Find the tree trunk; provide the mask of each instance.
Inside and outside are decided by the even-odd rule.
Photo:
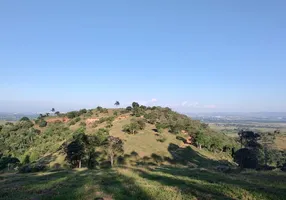
[[[201,151],[201,144],[199,144],[199,148]]]
[[[113,166],[114,162],[113,164],[114,160],[113,155],[110,156],[111,167],[113,167]]]
[[[79,168],[81,168],[81,160],[79,160]]]

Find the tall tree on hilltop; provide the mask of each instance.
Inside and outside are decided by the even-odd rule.
[[[132,105],[133,108],[139,107],[139,104],[137,102],[133,102]]]
[[[121,105],[120,104],[119,100],[118,102],[117,100],[114,105],[117,106]]]

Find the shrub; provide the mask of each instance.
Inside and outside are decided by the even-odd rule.
[[[140,131],[141,130],[145,129],[146,125],[145,121],[142,119],[140,119],[136,121],[138,123],[139,127]]]
[[[80,122],[80,126],[86,126],[86,123],[84,122]]]
[[[74,120],[76,122],[78,122],[82,119],[80,117],[76,117]]]
[[[72,111],[70,112],[69,112],[65,115],[70,119],[72,119],[80,115],[79,114],[77,111]]]
[[[37,164],[28,164],[26,165],[25,165],[19,168],[19,172],[21,173],[25,173],[38,172],[46,170],[46,166],[45,165]]]
[[[98,122],[93,122],[92,127],[92,128],[96,128],[98,126]]]
[[[18,121],[29,121],[31,120],[27,117],[23,117]]]
[[[34,125],[32,121],[19,121],[21,122],[17,123],[17,126],[19,126],[19,128],[26,128],[27,129],[33,127]]]
[[[79,111],[79,115],[81,115],[87,113],[87,110],[86,109],[82,109]]]
[[[127,112],[132,111],[132,107],[131,106],[127,106],[129,107],[126,107],[126,111],[129,111]]]
[[[41,120],[39,123],[39,127],[46,127],[47,126],[47,122],[45,120]]]
[[[138,120],[132,119],[130,124],[128,124],[124,126],[123,127],[123,131],[129,133],[134,134],[138,132],[138,130],[142,130],[144,129],[146,125],[144,120],[142,119]]]
[[[107,128],[111,128],[113,126],[112,122],[108,121],[106,127]]]
[[[162,143],[166,141],[167,139],[165,136],[161,135],[160,135],[159,135],[157,140],[156,138],[157,141]]]
[[[121,110],[120,113],[123,114],[129,113],[129,111],[125,109],[123,110]]]
[[[77,123],[73,120],[72,120],[68,123],[71,127],[71,125],[75,125]]]
[[[102,123],[106,121],[106,118],[103,117],[99,119],[99,123]]]

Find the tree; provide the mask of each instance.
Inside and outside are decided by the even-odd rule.
[[[123,127],[123,131],[129,133],[133,134],[137,133],[137,132],[140,128],[139,124],[138,123],[133,121],[132,123],[131,121],[131,123],[124,126]]]
[[[127,112],[128,111],[132,111],[132,107],[131,106],[127,106],[129,107],[126,107]]]
[[[52,107],[51,112],[55,112],[55,108],[53,108]]]
[[[122,154],[124,152],[123,147],[123,143],[121,139],[117,137],[109,136],[108,140],[108,144],[106,146],[106,150],[110,160],[111,166],[112,167],[114,166],[114,162],[115,158]]]
[[[30,156],[28,155],[26,155],[23,161],[23,164],[29,164],[30,162]]]
[[[78,114],[81,115],[87,113],[87,109],[83,109],[79,110]]]
[[[24,116],[25,117],[23,117],[18,121],[30,121],[30,119],[29,118]]]
[[[238,132],[238,135],[240,139],[241,147],[241,149],[243,145],[246,147],[256,147],[258,143],[257,141],[260,137],[260,134],[256,133],[252,132],[254,131],[248,131],[242,130]]]
[[[118,102],[117,100],[114,105],[118,107],[120,104],[119,100]]]
[[[257,152],[255,150],[246,148],[242,148],[235,152],[234,157],[234,161],[242,168],[249,168],[254,169],[258,167],[258,159]]]
[[[195,136],[195,142],[198,144],[196,145],[200,148],[198,149],[201,149],[203,144],[204,145],[206,146],[208,143],[208,138],[204,135],[202,131],[199,131]]]
[[[140,119],[136,120],[133,120],[133,122],[138,124],[140,130],[144,130],[146,126],[146,124],[144,120],[145,119]]]
[[[139,107],[134,107],[133,109],[133,113],[132,113],[134,116],[139,117],[145,114],[145,111],[143,110]]]
[[[156,123],[156,126],[155,124],[157,132],[162,133],[162,131],[163,127],[161,123]]]
[[[133,102],[132,105],[133,108],[135,108],[139,107],[139,104],[137,102]]]
[[[39,119],[45,118],[44,117],[44,115],[43,114],[39,114],[38,120]]]
[[[57,111],[56,110],[55,115],[59,116],[61,114],[59,113],[61,112]]]
[[[47,126],[47,122],[45,120],[41,120],[39,123],[39,127],[46,127]]]
[[[261,134],[260,141],[262,143],[264,151],[264,165],[267,166],[269,159],[271,159],[270,153],[271,154],[275,154],[274,151],[270,151],[271,148],[273,147],[275,138],[275,131],[272,135],[272,133],[267,133]]]
[[[75,136],[74,137],[74,142],[73,140],[70,144],[69,143],[65,149],[66,154],[67,154],[66,158],[71,165],[72,167],[76,167],[81,168],[82,159],[84,155],[84,143],[86,140],[86,135],[81,133]]]
[[[78,116],[78,113],[76,111],[72,111],[67,113],[67,117],[70,119],[72,119]]]

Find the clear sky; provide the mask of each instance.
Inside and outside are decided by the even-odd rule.
[[[286,0],[263,1],[259,0],[214,0],[202,0],[198,1],[184,0],[176,1],[172,0],[112,1],[79,1],[57,0],[41,1],[35,0],[19,1],[1,0],[0,8],[0,111],[22,112],[27,111],[42,111],[54,106],[59,111],[84,107],[91,108],[99,105],[111,107],[117,99],[124,107],[134,101],[150,105],[168,106],[184,112],[248,111],[286,111]]]

